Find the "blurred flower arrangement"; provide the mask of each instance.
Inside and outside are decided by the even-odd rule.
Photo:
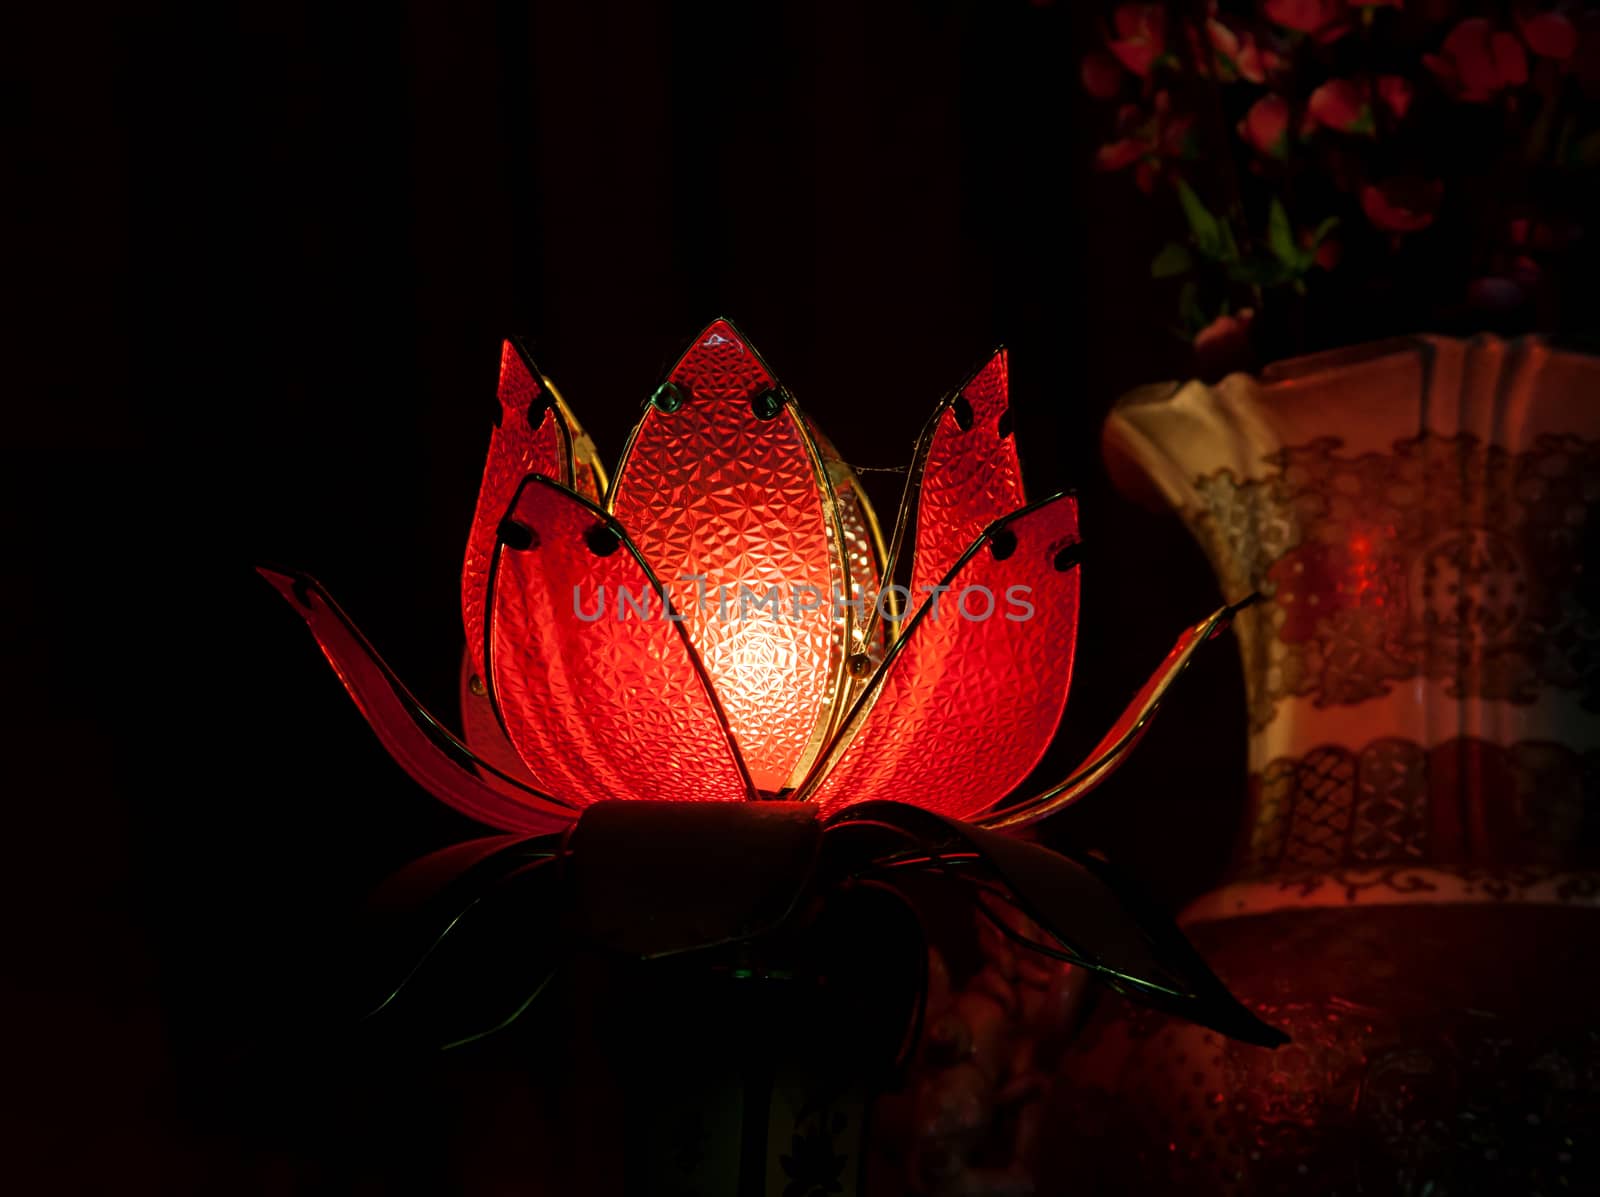
[[[1600,3],[1454,3],[1449,0],[1170,0],[1166,3],[1120,3],[1104,14],[1100,43],[1081,60],[1081,84],[1111,111],[1095,167],[1126,179],[1164,212],[1171,238],[1154,252],[1149,271],[1172,296],[1175,331],[1194,346],[1200,374],[1211,377],[1259,360],[1322,347],[1329,328],[1360,337],[1404,332],[1559,329],[1577,297],[1591,305],[1582,264],[1586,219],[1600,209]]]

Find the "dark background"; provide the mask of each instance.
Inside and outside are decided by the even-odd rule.
[[[5,1161],[13,1192],[362,1192],[360,1154],[407,1133],[407,1121],[352,1137],[336,1116],[296,1119],[325,1083],[314,1069],[263,1078],[237,1061],[315,1002],[347,917],[373,883],[407,859],[476,831],[411,785],[365,729],[298,621],[248,568],[261,559],[296,565],[321,577],[426,703],[450,713],[459,651],[457,572],[492,413],[499,338],[523,333],[613,463],[642,400],[696,330],[718,313],[735,318],[853,463],[901,466],[931,405],[1000,341],[1011,347],[1014,403],[1031,494],[1078,487],[1088,548],[1078,676],[1050,771],[1076,761],[1184,627],[1219,601],[1207,568],[1176,522],[1137,509],[1110,491],[1097,458],[1100,421],[1121,389],[1184,370],[1183,349],[1143,313],[1147,233],[1128,226],[1129,190],[1084,168],[1098,137],[1076,77],[1092,14],[1020,1],[631,5],[206,3],[33,10],[3,46],[10,191],[7,386],[5,620],[12,781],[5,806]],[[1171,905],[1203,890],[1223,868],[1244,792],[1242,687],[1226,647],[1202,659],[1129,768],[1047,834],[1106,849]],[[876,474],[881,514],[892,517],[898,482]]]

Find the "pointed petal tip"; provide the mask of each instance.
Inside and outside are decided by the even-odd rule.
[[[528,337],[515,335],[502,340],[502,362],[509,356],[519,364],[541,388],[549,389],[550,381],[540,366],[534,353]]]
[[[542,489],[557,491],[568,499],[589,510],[599,521],[623,534],[625,530],[617,519],[587,496],[542,473],[535,471],[527,474],[519,481],[507,509],[505,518],[510,519],[525,511],[535,500],[536,492]]]
[[[1231,604],[1225,609],[1229,618],[1249,608],[1259,604],[1266,600],[1264,593],[1258,590]]]
[[[529,407],[543,398],[544,406],[549,406],[547,390],[543,383],[541,374],[519,339],[502,340],[500,369],[496,393],[502,407],[506,412]]]
[[[743,341],[743,335],[732,318],[728,316],[719,314],[711,319],[706,325],[699,336],[703,339],[714,332],[720,331],[736,335]]]
[[[703,327],[677,360],[669,374],[670,379],[681,382],[684,373],[696,373],[709,359],[714,360],[719,357],[727,364],[729,356],[735,360],[749,357],[765,376],[764,383],[769,386],[776,385],[776,375],[749,337],[744,334],[732,320],[724,316],[718,316]]]
[[[974,381],[987,370],[997,365],[1003,366],[1007,364],[1008,358],[1008,348],[1001,343],[996,345],[985,357],[981,365],[972,371],[968,378],[967,383]]]
[[[320,584],[308,575],[300,571],[268,565],[255,565],[255,572],[296,608],[305,609],[311,607],[310,598],[311,591],[321,589]]]
[[[940,409],[956,402],[967,391],[993,372],[998,371],[1002,394],[1006,394],[1007,386],[1006,372],[1008,363],[1008,348],[1003,344],[999,344],[983,357],[977,365],[968,370],[957,387],[946,398],[940,405]]]
[[[706,324],[696,336],[693,343],[695,347],[712,347],[726,340],[734,341],[743,346],[748,346],[748,340],[734,322],[726,317],[718,316]]]

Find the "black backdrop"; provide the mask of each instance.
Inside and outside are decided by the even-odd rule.
[[[274,1138],[294,1083],[241,1100],[233,1052],[316,991],[344,918],[371,884],[402,861],[474,830],[413,788],[365,730],[298,622],[248,569],[258,559],[297,564],[322,578],[426,702],[449,711],[460,644],[455,580],[491,414],[499,337],[524,333],[613,462],[641,401],[696,328],[718,313],[738,320],[852,462],[902,465],[929,406],[999,341],[1011,346],[1019,432],[1032,492],[1077,486],[1089,552],[1077,683],[1049,770],[1085,750],[1182,627],[1218,601],[1208,570],[1175,522],[1139,511],[1110,491],[1098,462],[1098,425],[1120,389],[1182,369],[1142,301],[1148,233],[1126,223],[1125,194],[1082,168],[1095,143],[1076,77],[1090,16],[1024,0],[802,4],[180,4],[155,1],[102,10],[56,6],[24,16],[3,50],[12,163],[8,402],[5,596],[12,782],[5,805],[7,1155],[26,1192],[298,1191],[296,1155],[342,1149]],[[1243,790],[1243,702],[1235,658],[1224,648],[1202,661],[1130,767],[1047,834],[1105,848],[1172,904],[1203,889],[1223,867]]]

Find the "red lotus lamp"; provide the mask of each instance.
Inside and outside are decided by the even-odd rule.
[[[457,737],[417,703],[316,581],[287,571],[262,571],[304,617],[341,680],[389,751],[420,785],[462,813],[510,835],[439,855],[451,877],[498,859],[497,875],[552,864],[567,875],[559,906],[586,939],[644,958],[756,939],[809,909],[801,895],[902,869],[947,876],[989,901],[997,892],[1049,933],[1038,949],[1096,972],[1117,989],[1255,1043],[1281,1039],[1234,1000],[1175,931],[1092,858],[1058,854],[1008,833],[1073,803],[1117,767],[1196,648],[1229,622],[1227,607],[1189,629],[1087,761],[1058,784],[1022,801],[1005,801],[1046,752],[1068,697],[1079,601],[1077,507],[1070,494],[1026,502],[1012,427],[1004,350],[940,403],[920,437],[888,549],[856,477],[737,328],[717,319],[694,340],[649,401],[609,485],[591,443],[554,387],[514,343],[502,348],[499,426],[494,430],[463,569],[463,733]]]
[[[511,341],[503,346],[499,393],[502,411],[490,448],[463,569],[462,601],[467,640],[460,740],[420,709],[318,584],[299,574],[261,570],[303,614],[348,690],[397,760],[440,800],[491,826],[526,833],[563,830],[600,800],[800,801],[826,816],[867,801],[902,801],[986,827],[1022,827],[1075,802],[1119,764],[1192,652],[1230,619],[1226,608],[1188,630],[1086,764],[1043,794],[994,809],[1036,766],[1060,722],[1072,671],[1079,594],[1077,502],[1065,493],[1027,504],[1012,429],[1004,350],[940,404],[921,436],[888,552],[858,480],[731,323],[718,319],[697,338],[650,401],[609,487],[593,446],[554,387]],[[909,561],[909,586],[887,585]]]

